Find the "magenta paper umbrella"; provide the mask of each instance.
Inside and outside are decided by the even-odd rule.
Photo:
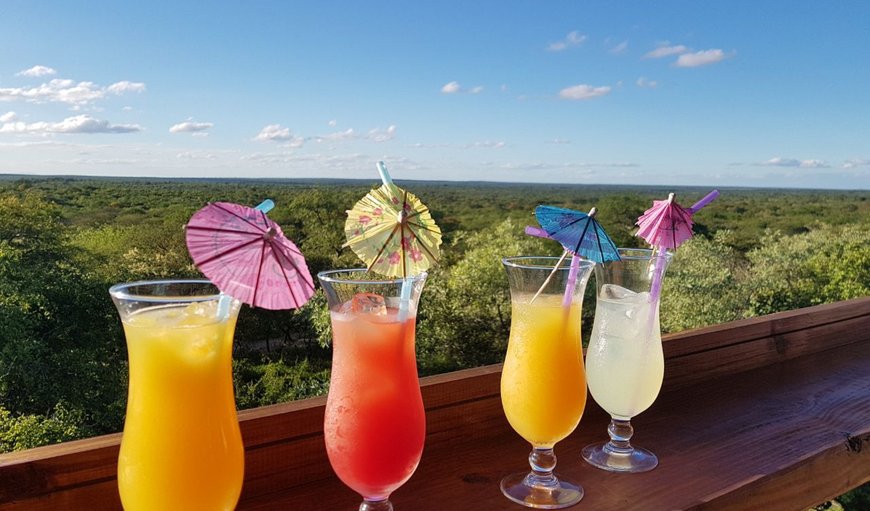
[[[653,246],[670,249],[675,249],[681,244],[692,237],[693,233],[692,229],[693,223],[691,213],[674,201],[674,194],[670,193],[667,200],[654,200],[652,207],[644,212],[637,222],[639,229],[636,235],[642,238]]]
[[[313,281],[302,253],[293,242],[285,237],[279,225],[268,218],[264,211],[232,203],[218,202],[209,204],[195,213],[186,226],[186,239],[189,252],[197,268],[224,293],[252,306],[275,310],[299,308],[307,302],[314,292]]]
[[[642,238],[653,247],[653,255],[650,262],[654,268],[650,292],[651,303],[655,303],[659,298],[661,288],[663,265],[660,260],[665,254],[668,249],[673,250],[693,236],[693,215],[714,200],[719,194],[718,190],[713,190],[699,201],[689,208],[684,208],[674,201],[675,193],[670,193],[667,200],[659,201],[654,201],[653,206],[640,216],[636,224],[640,227],[636,235]]]

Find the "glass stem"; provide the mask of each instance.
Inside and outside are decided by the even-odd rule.
[[[559,487],[559,482],[553,473],[557,460],[553,448],[534,448],[529,455],[529,462],[532,470],[527,477],[526,481],[529,486],[537,488],[552,489]]]
[[[381,500],[364,500],[360,506],[358,511],[393,511],[393,506],[388,498]]]
[[[630,443],[630,439],[633,434],[633,428],[628,420],[612,418],[610,425],[608,427],[608,432],[611,439],[604,447],[604,450],[612,454],[621,454],[626,455],[631,453],[634,450]]]

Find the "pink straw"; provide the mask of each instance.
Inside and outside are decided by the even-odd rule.
[[[581,258],[575,254],[572,253],[572,258],[565,290],[563,297],[563,307],[570,307],[573,300],[573,296],[579,271],[579,263]],[[549,239],[552,239],[544,229],[532,226],[526,226],[525,231],[527,235]]]

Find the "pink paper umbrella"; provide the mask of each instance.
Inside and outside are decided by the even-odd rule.
[[[689,208],[684,208],[674,201],[674,193],[670,193],[667,200],[653,202],[653,206],[640,216],[636,224],[640,227],[636,235],[642,238],[655,248],[651,261],[655,268],[651,285],[650,299],[653,304],[658,300],[660,295],[663,266],[662,259],[668,249],[674,249],[693,236],[693,223],[692,216],[715,199],[719,194],[718,190],[713,190],[698,202]]]
[[[216,202],[207,205],[192,216],[186,227],[186,240],[189,252],[198,269],[224,293],[252,306],[275,310],[299,308],[307,302],[314,292],[313,281],[303,255],[293,242],[285,237],[279,225],[270,220],[263,211],[232,203]]]
[[[669,194],[668,200],[654,201],[652,207],[644,212],[635,224],[640,227],[636,235],[642,238],[654,247],[669,249],[674,249],[693,236],[693,222],[692,217],[695,213],[717,197],[719,192],[714,190],[690,208],[684,208],[675,202],[673,193]]]

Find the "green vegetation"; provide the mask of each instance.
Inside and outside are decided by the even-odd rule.
[[[0,452],[121,430],[126,396],[126,351],[119,320],[106,291],[111,284],[132,280],[199,275],[186,253],[182,225],[205,202],[222,200],[255,205],[268,196],[279,205],[270,215],[304,251],[312,273],[327,269],[360,265],[351,251],[342,248],[345,213],[375,182],[293,182],[176,180],[0,179]],[[870,294],[870,203],[867,192],[839,192],[730,189],[697,217],[696,237],[680,248],[665,280],[661,315],[663,331],[669,332]],[[543,203],[585,210],[598,206],[599,219],[620,246],[643,246],[633,235],[633,222],[651,203],[671,190],[659,188],[428,183],[405,183],[426,202],[445,234],[443,262],[430,273],[418,318],[418,353],[421,374],[430,374],[502,361],[509,330],[509,296],[500,258],[508,255],[561,253],[556,243],[523,235],[523,226],[534,222],[533,206]],[[244,408],[323,394],[328,387],[330,355],[329,319],[320,293],[301,310],[275,312],[243,308],[237,328],[234,373],[238,406]],[[590,333],[595,301],[590,282],[584,309],[584,332]],[[677,189],[680,202],[690,204],[708,189]]]

